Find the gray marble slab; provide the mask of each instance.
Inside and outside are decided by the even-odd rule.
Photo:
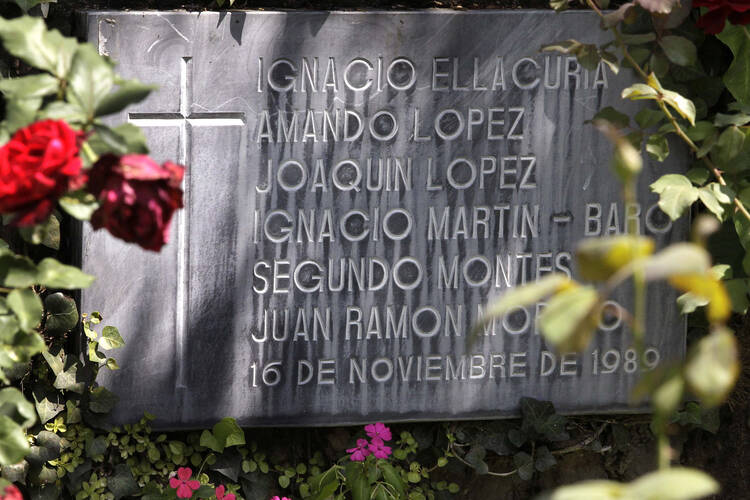
[[[675,157],[666,165],[648,161],[639,188],[641,207],[625,209],[609,165],[611,146],[587,121],[605,105],[635,110],[618,97],[633,76],[604,69],[585,71],[569,56],[539,53],[542,44],[575,37],[589,43],[606,39],[589,12],[507,11],[469,12],[87,12],[82,15],[87,38],[118,62],[120,74],[160,85],[150,98],[115,117],[144,127],[156,160],[176,160],[189,165],[184,187],[187,207],[173,226],[171,243],[158,255],[121,243],[104,232],[83,231],[82,267],[101,279],[82,296],[83,311],[100,310],[108,323],[118,326],[128,344],[117,357],[122,369],[102,376],[105,385],[120,395],[115,421],[135,420],[146,410],[157,415],[160,427],[181,428],[210,425],[227,415],[246,425],[325,425],[362,422],[503,417],[515,414],[522,395],[551,401],[564,413],[628,411],[628,394],[638,376],[626,326],[609,317],[587,353],[562,359],[551,353],[534,326],[539,307],[530,307],[499,320],[473,345],[466,338],[483,305],[515,284],[555,271],[576,273],[571,251],[583,236],[621,232],[629,214],[662,246],[687,236],[687,222],[671,226],[647,186],[662,173],[684,168]],[[684,356],[685,326],[675,307],[675,292],[653,286],[648,304],[648,361]],[[627,292],[617,297],[627,307]]]

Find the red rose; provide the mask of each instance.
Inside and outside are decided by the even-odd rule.
[[[698,19],[697,26],[709,34],[717,34],[722,31],[728,18],[731,23],[737,25],[745,25],[750,23],[750,1],[746,0],[694,0],[693,7],[707,7],[708,11]]]
[[[0,495],[0,500],[24,500],[23,495],[19,489],[14,485],[6,486],[2,495]]]
[[[128,242],[135,242],[145,249],[159,251],[163,245],[167,243],[170,221],[175,210],[183,206],[180,186],[184,173],[184,167],[179,165],[167,162],[160,166],[147,156],[133,154],[120,157],[109,154],[101,157],[90,171],[89,191],[98,199],[100,206],[94,213],[91,220],[94,229],[107,228],[111,234]]]
[[[81,171],[82,164],[79,155],[79,144],[84,134],[73,130],[63,121],[44,120],[17,131],[9,142],[0,148],[0,213],[16,213],[18,217],[12,222],[19,226],[30,226],[44,221],[52,211],[58,198],[67,191],[80,188],[85,182],[85,175]]]

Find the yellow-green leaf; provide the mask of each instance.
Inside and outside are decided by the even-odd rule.
[[[621,269],[636,259],[645,257],[652,254],[654,249],[654,243],[652,239],[645,237],[624,235],[611,237],[586,239],[576,248],[576,256],[581,277],[586,280],[595,281],[606,281]]]
[[[600,307],[599,296],[595,288],[588,286],[579,286],[564,290],[554,295],[548,302],[539,319],[540,328],[546,340],[555,346],[560,352],[570,352],[582,350],[586,348],[597,325],[599,320]]]
[[[702,403],[708,406],[714,406],[722,403],[734,386],[740,371],[739,359],[736,338],[732,331],[727,328],[720,328],[700,340],[693,348],[684,369],[685,379],[691,391],[699,397]]]

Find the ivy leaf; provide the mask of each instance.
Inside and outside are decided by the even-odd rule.
[[[78,324],[79,316],[75,301],[59,292],[46,296],[44,301],[46,312],[45,331],[58,334],[67,332],[72,329]]]
[[[0,415],[5,415],[11,418],[23,428],[26,429],[32,426],[36,421],[36,413],[34,407],[19,390],[13,387],[8,387],[0,390]]]
[[[721,280],[709,273],[703,274],[683,274],[673,275],[669,277],[669,281],[672,286],[684,292],[688,292],[697,297],[702,298],[708,301],[707,316],[710,322],[718,322],[725,321],[729,316],[731,312],[731,301]]]
[[[115,500],[118,500],[124,497],[135,495],[141,491],[134,477],[129,465],[122,463],[116,466],[113,475],[108,478],[107,483],[108,490],[114,494]]]
[[[716,36],[727,46],[728,46],[734,55],[732,63],[726,72],[723,77],[724,84],[734,97],[738,101],[742,104],[750,105],[750,40],[746,35],[745,27],[728,23],[722,32]]]
[[[96,436],[98,437],[89,436],[86,440],[85,445],[85,449],[86,457],[94,460],[95,461],[102,461],[108,446],[107,442],[104,436]]]
[[[74,266],[65,265],[52,258],[44,258],[38,265],[38,275],[37,282],[49,288],[64,289],[74,289],[85,288],[91,285],[96,277],[87,274],[83,272],[78,268]]]
[[[141,101],[147,97],[151,91],[156,90],[158,86],[144,84],[136,80],[125,80],[118,82],[118,88],[113,92],[103,97],[97,106],[95,112],[95,116],[107,115],[119,112],[129,105]]]
[[[486,455],[486,450],[481,444],[475,444],[464,457],[464,460],[476,470],[477,474],[484,475],[488,473],[489,469],[488,465],[485,463],[484,459]]]
[[[535,469],[541,472],[551,469],[557,462],[555,458],[546,446],[542,446],[536,449],[534,464]]]
[[[244,445],[245,441],[244,433],[241,428],[237,425],[235,419],[227,417],[222,419],[222,420],[213,426],[213,433],[219,442],[225,447]]]
[[[515,454],[513,458],[513,461],[518,473],[519,477],[523,480],[527,481],[531,479],[534,473],[534,462],[532,457],[527,453],[522,451]]]
[[[25,433],[19,424],[6,415],[0,415],[0,465],[5,466],[17,463],[27,455],[30,449],[26,437]]]
[[[630,117],[626,114],[620,112],[611,106],[607,106],[596,113],[592,119],[592,121],[597,120],[606,120],[614,126],[619,129],[627,128],[630,123]]]
[[[25,16],[10,20],[0,19],[0,36],[3,40],[4,48],[13,55],[23,60],[30,65],[49,72],[58,78],[63,79],[67,76],[72,64],[73,56],[78,46],[77,42],[74,38],[64,37],[56,30],[48,30],[43,20],[39,18]]]
[[[23,289],[14,289],[8,295],[7,300],[7,304],[14,313],[18,319],[20,328],[27,332],[34,332],[35,327],[40,323],[43,311],[42,303],[38,295],[32,289],[27,288]]]
[[[663,50],[668,59],[675,64],[682,66],[689,66],[693,64],[697,61],[697,51],[696,47],[691,41],[684,37],[668,35],[661,38],[658,43]]]
[[[57,375],[54,382],[54,388],[62,390],[66,390],[81,394],[85,388],[85,380],[79,380],[78,371],[79,366],[78,363],[74,363],[66,370]]]
[[[58,402],[58,394],[50,388],[47,388],[41,385],[37,385],[32,391],[36,410],[41,424],[44,424],[53,418],[64,409],[64,405],[59,403]]]
[[[694,187],[688,178],[679,174],[666,174],[650,185],[652,191],[660,195],[658,204],[662,211],[668,215],[673,220],[677,220],[688,207],[698,199],[699,193],[698,189]]]
[[[711,257],[705,249],[698,245],[686,242],[673,244],[669,246],[647,259],[645,263],[645,271],[646,279],[650,281],[664,279],[670,277],[682,275],[703,275],[708,273],[710,268]]]
[[[102,338],[100,339],[99,344],[102,348],[106,350],[115,349],[122,347],[125,343],[119,332],[118,328],[111,326],[105,326],[102,330]]]
[[[108,95],[114,84],[114,72],[111,63],[97,52],[91,44],[84,44],[79,46],[74,58],[69,79],[69,85],[67,91],[67,100],[81,108],[90,122],[95,116],[95,111],[100,102]]]
[[[89,409],[95,413],[108,413],[113,409],[119,398],[113,393],[104,387],[100,386],[92,389],[90,396]]]

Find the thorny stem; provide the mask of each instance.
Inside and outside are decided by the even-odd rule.
[[[699,149],[695,143],[687,136],[661,98],[661,93],[660,98],[656,100],[657,104],[668,119],[674,130],[681,140],[686,143],[693,153],[697,153]],[[622,52],[625,58],[631,66],[639,75],[643,80],[648,81],[649,77],[637,62],[633,58],[629,52],[616,26],[609,28],[615,36],[616,45]],[[722,173],[706,154],[702,159],[722,187],[727,185],[723,177]],[[740,200],[735,196],[733,202],[736,208],[750,222],[750,213]],[[593,0],[586,0],[588,5],[604,20],[604,15]],[[743,28],[746,35],[750,40],[750,33],[744,25]]]

